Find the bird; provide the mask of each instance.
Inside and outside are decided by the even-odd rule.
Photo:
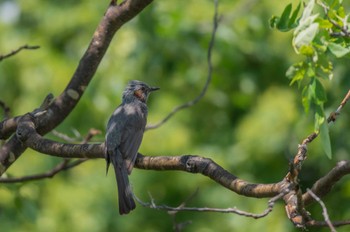
[[[151,87],[145,83],[137,80],[132,80],[127,85],[122,95],[122,102],[115,110],[109,120],[107,125],[105,141],[106,148],[105,155],[107,165],[106,172],[107,174],[111,162],[114,168],[118,190],[118,195],[119,211],[120,215],[127,214],[136,207],[128,177],[131,173],[141,144],[147,121],[148,108],[147,107],[147,101],[150,93],[159,89],[159,87]]]

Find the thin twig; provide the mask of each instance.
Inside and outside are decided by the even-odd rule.
[[[24,49],[31,50],[37,49],[41,47],[36,45],[35,46],[25,45],[24,45],[20,47],[15,50],[14,50],[9,53],[4,55],[0,55],[0,61],[2,61],[2,60],[10,57],[16,54],[22,50]]]
[[[64,140],[64,141],[72,143],[76,142],[77,138],[73,138],[69,136],[66,134],[60,132],[56,130],[53,130],[51,131],[53,135],[59,138]]]
[[[294,161],[292,167],[293,170],[290,170],[286,177],[290,182],[297,180],[302,165],[307,156],[307,145],[313,141],[319,134],[319,132],[313,132],[313,133],[308,136],[308,137],[304,139],[300,145],[298,145],[298,151],[295,157],[294,156]],[[342,109],[349,100],[350,98],[350,90],[348,90],[348,91],[344,98],[337,109],[334,112],[330,113],[329,118],[328,116],[327,121],[328,123],[332,122],[335,122],[338,116],[339,116]]]
[[[175,232],[179,232],[183,230],[186,226],[192,223],[191,219],[180,223],[176,221],[176,216],[179,211],[168,211],[168,213],[171,217],[173,222],[173,228]],[[198,187],[195,192],[188,197],[184,202],[180,204],[180,208],[181,206],[183,207],[190,201],[198,194]],[[154,204],[154,200],[152,199],[153,204]]]
[[[296,195],[291,192],[290,195],[285,197],[286,206],[287,214],[292,216],[288,216],[296,226],[305,227],[306,223],[310,221],[308,216],[307,212],[304,207],[304,202],[300,190],[295,193],[300,195]],[[298,187],[299,183],[299,174],[302,168],[303,163],[307,157],[307,145],[313,141],[313,140],[319,136],[319,132],[314,132],[303,140],[301,144],[298,145],[298,149],[297,153],[294,158],[293,162],[290,166],[290,169],[285,178],[288,183],[293,184]],[[337,110],[331,113],[327,120],[328,123],[335,121],[340,114],[340,112],[350,98],[350,89],[337,109]]]
[[[205,95],[210,83],[212,78],[212,74],[213,70],[211,58],[212,56],[212,50],[214,46],[216,33],[219,24],[220,18],[218,15],[218,0],[214,0],[214,7],[213,28],[210,41],[209,43],[207,55],[208,73],[207,79],[205,84],[202,90],[198,96],[192,100],[185,103],[176,107],[163,119],[159,122],[155,124],[148,125],[145,130],[154,129],[155,129],[159,127],[165,123],[179,111],[192,106],[199,102],[204,96]]]
[[[349,88],[348,92],[340,104],[336,111],[331,114],[328,118],[327,121],[328,123],[332,121],[333,123],[337,118],[337,117],[340,113],[342,109],[349,100],[350,98],[350,90]]]
[[[268,201],[268,207],[262,213],[258,214],[256,214],[240,210],[235,207],[231,208],[218,208],[200,207],[202,208],[196,207],[185,207],[182,202],[182,204],[177,207],[172,207],[165,205],[157,205],[155,204],[153,199],[151,197],[151,203],[144,202],[142,201],[134,195],[134,198],[144,207],[146,207],[154,209],[170,211],[182,211],[203,212],[207,212],[228,213],[233,213],[242,216],[251,217],[255,219],[261,218],[266,216],[272,211],[275,204],[277,200],[281,199],[284,196],[290,191],[288,190],[287,190],[280,193],[272,198]]]
[[[336,232],[336,231],[330,220],[327,210],[327,209],[323,201],[317,196],[309,189],[307,189],[307,192],[319,203],[322,208],[322,213],[325,220],[325,221],[331,230],[332,232]]]
[[[11,183],[26,182],[30,181],[39,180],[47,178],[52,178],[57,174],[60,172],[68,170],[74,167],[79,165],[89,159],[82,159],[76,160],[72,163],[70,159],[65,159],[60,163],[55,166],[55,167],[48,171],[47,172],[38,174],[25,176],[21,177],[5,178],[0,178],[0,183]]]

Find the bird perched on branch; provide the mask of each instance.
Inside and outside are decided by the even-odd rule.
[[[121,105],[118,106],[110,118],[107,126],[106,141],[106,150],[107,172],[110,162],[114,167],[118,189],[119,209],[119,214],[127,214],[136,207],[129,181],[128,176],[132,171],[143,136],[147,120],[147,114],[148,112],[146,103],[149,95],[151,92],[160,89],[157,87],[151,87],[140,81],[134,80],[129,82],[123,93]]]

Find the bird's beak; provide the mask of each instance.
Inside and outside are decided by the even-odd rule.
[[[151,87],[150,90],[150,92],[155,91],[161,89],[158,87]]]

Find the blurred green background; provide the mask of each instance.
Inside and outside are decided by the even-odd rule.
[[[313,130],[313,117],[303,112],[300,93],[296,86],[290,87],[285,72],[290,65],[302,58],[295,55],[291,45],[291,34],[270,30],[267,20],[273,15],[280,15],[288,1],[222,0],[218,9],[222,16],[213,53],[214,74],[206,96],[196,105],[179,113],[159,129],[146,131],[140,152],[146,155],[171,155],[192,154],[211,158],[228,170],[244,180],[259,183],[270,183],[280,181],[288,171],[288,162],[296,152],[297,144]],[[212,28],[213,2],[206,0],[189,0],[185,1],[156,1],[117,33],[95,76],[79,104],[66,120],[58,127],[58,131],[74,137],[77,130],[83,137],[91,127],[104,131],[92,141],[103,142],[106,122],[116,106],[120,104],[122,91],[129,80],[137,79],[162,88],[149,99],[149,123],[155,123],[165,117],[172,108],[197,96],[206,81],[207,73],[206,54]],[[0,54],[5,54],[24,44],[41,45],[39,50],[26,50],[0,63],[0,99],[9,105],[14,116],[36,109],[49,91],[58,96],[70,79],[95,30],[109,2],[72,0],[52,1],[26,0],[10,1],[0,0]],[[119,216],[117,205],[117,190],[113,173],[105,174],[105,160],[89,161],[67,172],[63,172],[53,178],[28,183],[0,185],[0,231],[139,231],[172,231],[173,219],[167,212],[148,209],[138,205],[135,211],[126,216]],[[136,195],[144,201],[150,201],[149,193],[157,204],[178,206],[198,189],[198,195],[186,205],[196,207],[237,207],[242,210],[259,213],[265,209],[268,199],[251,199],[243,197],[225,189],[204,176],[172,171],[159,172],[134,169],[130,178]],[[176,214],[176,223],[191,222],[183,231],[297,231],[286,217],[283,203],[279,201],[271,214],[264,218],[256,220],[232,214],[181,212]],[[332,168],[340,160],[347,159],[349,155],[350,109],[347,105],[340,118],[330,129],[334,157],[331,161],[326,157],[317,139],[309,147],[309,156],[303,167],[301,183],[303,189],[311,187],[312,183]],[[60,159],[40,154],[28,149],[22,156],[7,172],[7,176],[21,176],[44,172],[59,163]],[[328,101],[325,106],[327,112],[334,111],[350,87],[350,70],[344,61],[340,60],[335,63],[335,79],[330,83],[326,83]],[[350,218],[350,207],[343,203],[350,197],[350,184],[346,176],[324,200],[332,221]],[[317,203],[307,208],[315,219],[322,219],[321,208]],[[309,229],[309,231],[330,231],[326,229]],[[47,137],[61,141],[51,133]],[[349,231],[345,226],[337,231]]]

